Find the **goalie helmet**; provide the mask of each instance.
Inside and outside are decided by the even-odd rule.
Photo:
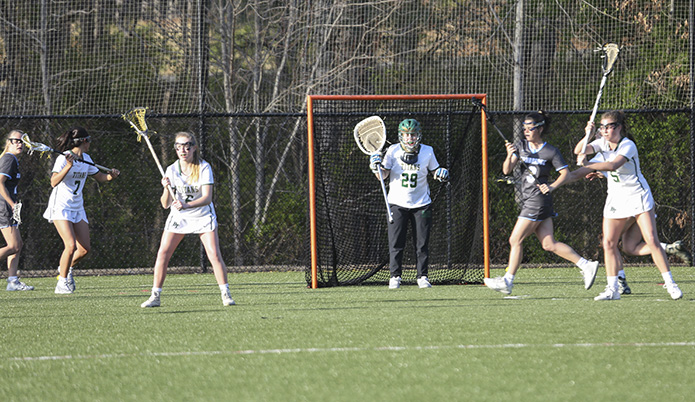
[[[400,144],[403,150],[407,153],[416,153],[419,151],[419,147],[422,136],[421,131],[421,125],[417,120],[413,119],[405,119],[399,124],[398,131],[398,136]],[[407,141],[404,138],[404,134],[415,134],[415,139]]]

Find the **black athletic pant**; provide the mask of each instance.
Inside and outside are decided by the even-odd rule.
[[[432,220],[430,205],[413,209],[409,209],[394,205],[390,205],[391,210],[393,217],[393,223],[388,224],[388,232],[390,255],[390,271],[391,277],[402,276],[402,268],[403,254],[406,243],[407,227],[411,226],[413,234],[417,264],[417,278],[428,275],[428,268],[429,252],[428,247],[430,231]]]

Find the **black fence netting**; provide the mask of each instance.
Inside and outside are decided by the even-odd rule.
[[[448,185],[429,179],[433,223],[430,238],[429,280],[434,284],[481,282],[483,277],[483,247],[481,119],[469,99],[396,100],[318,100],[314,102],[314,138],[316,198],[318,286],[332,286],[346,284],[386,283],[389,279],[389,250],[387,238],[387,213],[383,193],[378,180],[368,168],[369,158],[357,146],[353,136],[353,129],[358,122],[370,115],[379,115],[385,121],[387,132],[386,150],[389,145],[398,143],[397,126],[404,119],[416,119],[422,124],[422,143],[432,146],[440,166],[449,168],[451,180]],[[402,278],[405,283],[415,283],[416,271],[412,228],[409,232],[405,251]]]
[[[306,123],[303,115],[207,117],[202,130],[200,117],[162,116],[147,116],[148,126],[157,132],[150,138],[161,164],[165,167],[177,160],[173,145],[175,133],[181,131],[195,132],[203,152],[203,158],[212,165],[215,180],[214,201],[219,223],[219,235],[223,255],[230,271],[277,270],[301,270],[307,265],[306,244]],[[89,179],[84,187],[84,201],[91,234],[91,252],[77,267],[82,274],[97,273],[121,274],[151,272],[168,210],[161,208],[159,200],[162,191],[161,176],[144,140],[139,142],[135,133],[120,116],[93,116],[71,118],[11,119],[0,121],[0,131],[6,133],[13,129],[21,129],[34,141],[55,147],[55,140],[63,132],[75,126],[85,127],[93,138],[89,154],[96,163],[121,170],[121,175],[113,181],[102,183]],[[64,245],[53,225],[42,217],[51,191],[50,174],[56,155],[22,154],[20,161],[21,180],[18,191],[23,202],[21,231],[24,243],[19,266],[24,276],[55,272]],[[169,263],[175,269],[197,272],[205,269],[206,259],[197,236],[186,236]]]

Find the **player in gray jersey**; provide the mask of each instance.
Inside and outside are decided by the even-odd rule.
[[[428,277],[429,250],[428,249],[430,230],[432,223],[431,201],[428,180],[429,173],[433,172],[435,179],[445,183],[449,178],[448,170],[439,166],[432,147],[421,143],[421,124],[416,119],[405,119],[399,125],[399,143],[390,146],[384,156],[382,165],[381,154],[377,153],[370,157],[370,169],[378,175],[378,169],[382,169],[382,175],[389,180],[388,200],[394,221],[388,225],[388,232],[390,255],[390,275],[389,288],[394,289],[399,288],[401,283],[403,253],[405,248],[407,229],[410,223],[414,237],[418,287],[423,288],[431,287]]]
[[[21,291],[34,290],[33,286],[26,285],[18,279],[18,257],[23,245],[17,220],[14,211],[21,206],[18,200],[17,187],[20,179],[19,164],[17,158],[23,151],[22,132],[17,130],[12,130],[5,138],[5,145],[3,153],[0,159],[0,230],[6,243],[5,247],[0,248],[0,259],[7,259],[8,272],[7,285],[6,291]]]
[[[593,285],[599,262],[585,259],[567,244],[557,241],[554,237],[553,217],[557,215],[554,211],[551,192],[565,181],[569,172],[568,167],[558,149],[544,141],[542,137],[543,133],[548,130],[549,120],[543,112],[535,112],[527,115],[524,120],[524,138],[514,144],[506,143],[507,156],[503,164],[503,174],[510,175],[519,162],[523,161],[521,174],[517,182],[519,186],[521,210],[509,240],[510,246],[509,263],[504,277],[485,278],[484,282],[490,288],[505,294],[511,294],[514,279],[523,258],[523,241],[529,236],[534,233],[541,243],[544,250],[552,252],[578,266],[582,274],[585,290]],[[559,178],[549,185],[550,174],[553,170],[559,173]]]

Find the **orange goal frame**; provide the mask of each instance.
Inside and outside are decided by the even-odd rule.
[[[317,255],[318,251],[317,240],[316,213],[316,194],[315,171],[313,101],[318,100],[399,100],[436,99],[470,99],[475,98],[481,100],[483,105],[487,105],[487,94],[424,94],[420,95],[307,95],[308,162],[309,198],[310,218],[311,277],[311,289],[318,289],[318,268]],[[490,275],[489,224],[488,175],[487,140],[487,122],[484,110],[481,110],[482,162],[483,232],[484,277],[488,279]]]

